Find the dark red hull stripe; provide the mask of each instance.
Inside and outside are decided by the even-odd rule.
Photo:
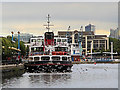
[[[72,67],[72,64],[32,64],[29,66],[33,66],[44,65],[68,65],[66,66],[71,65]]]

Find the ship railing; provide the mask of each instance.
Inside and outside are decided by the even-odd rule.
[[[45,53],[41,52],[31,52],[30,54],[31,56],[36,55],[43,55]]]
[[[44,56],[31,56],[33,57],[30,56],[28,61],[71,61],[71,56],[67,56],[66,54],[66,56],[62,55],[55,55],[51,56],[47,55],[42,55]]]

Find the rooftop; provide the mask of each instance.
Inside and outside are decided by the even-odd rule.
[[[74,31],[58,31],[58,34],[63,33],[64,33],[64,34],[68,32],[72,33],[81,32],[76,30]],[[94,35],[94,32],[92,31],[88,31],[90,32],[83,31],[83,33],[82,31],[83,35]]]

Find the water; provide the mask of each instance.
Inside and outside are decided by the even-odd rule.
[[[72,68],[72,72],[70,73],[26,73],[19,77],[16,77],[8,79],[4,79],[2,84],[3,88],[118,88],[118,64],[95,64],[97,65],[91,64],[74,64]]]

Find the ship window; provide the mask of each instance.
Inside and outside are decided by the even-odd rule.
[[[45,38],[48,39],[54,39],[54,35],[53,32],[46,32],[45,34]]]
[[[41,60],[48,61],[50,60],[50,57],[41,57]]]
[[[60,57],[57,57],[56,56],[52,57],[53,62],[54,61],[56,61],[60,60]]]
[[[56,39],[54,39],[54,42],[56,42]]]
[[[56,39],[54,39],[54,43],[56,46]]]
[[[41,42],[41,39],[37,39],[38,42]]]
[[[36,39],[32,39],[31,42],[36,42]]]
[[[36,51],[36,48],[34,48],[34,51]]]
[[[47,39],[53,39],[53,36],[51,35],[47,35]]]
[[[62,57],[63,62],[64,61],[67,61],[67,57]]]
[[[66,42],[66,39],[62,39],[62,42]]]
[[[42,52],[43,51],[43,47],[34,47],[36,48],[31,48],[31,52]]]
[[[71,61],[71,57],[68,57],[68,60]]]
[[[31,48],[31,52],[34,52],[34,48]]]
[[[33,57],[30,57],[29,60],[33,60]]]
[[[55,51],[62,51],[67,52],[68,51],[68,47],[55,47]]]
[[[37,60],[39,60],[39,57],[34,57],[35,62]]]
[[[57,42],[61,42],[61,39],[57,39]]]

